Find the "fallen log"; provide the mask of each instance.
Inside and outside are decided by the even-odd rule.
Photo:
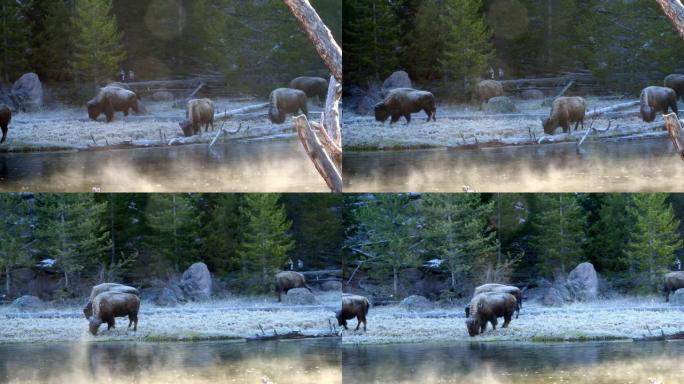
[[[213,120],[218,121],[227,119],[239,114],[243,114],[267,108],[269,105],[269,103],[261,103],[244,107],[224,112],[216,113]]]
[[[675,113],[671,113],[664,116],[665,126],[670,137],[677,152],[682,160],[684,161],[684,132],[681,125],[680,121]]]
[[[313,129],[304,115],[294,116],[295,128],[307,154],[313,162],[316,169],[323,178],[330,189],[334,192],[342,192],[342,177],[340,172],[330,155],[326,150]]]
[[[607,107],[596,109],[586,114],[585,118],[598,116],[609,112],[613,112],[630,108],[637,106],[641,103],[637,100],[633,101],[622,103],[617,104]]]

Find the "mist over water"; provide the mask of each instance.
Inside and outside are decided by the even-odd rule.
[[[345,152],[343,161],[344,177],[344,191],[349,192],[371,191],[386,192],[412,191],[435,192],[461,191],[464,185],[479,192],[599,192],[680,191],[684,183],[684,164],[674,150],[669,138],[625,141],[601,141],[584,143],[578,155],[575,143],[546,144],[542,145],[464,150],[431,149],[427,150],[353,152]]]
[[[249,141],[235,141],[215,144],[210,150],[206,144],[163,147],[71,152],[17,153],[0,153],[0,191],[43,191],[66,192],[72,191],[171,192],[185,191],[192,192],[248,192],[329,191],[296,138]]]
[[[172,383],[176,384],[231,383],[260,383],[264,382],[304,384],[311,383],[341,383],[341,373],[339,340],[307,340],[303,341],[258,342],[254,343],[209,342],[119,343],[115,342],[99,343],[9,344],[0,346],[0,383],[68,383],[72,384],[115,383]]]
[[[598,384],[651,383],[651,378],[656,383],[668,384],[684,382],[684,367],[680,364],[684,351],[684,342],[653,342],[643,343],[623,342],[593,343],[494,343],[447,345],[420,344],[378,345],[371,346],[355,345],[343,345],[343,381],[353,383],[417,383],[528,384],[546,383]]]

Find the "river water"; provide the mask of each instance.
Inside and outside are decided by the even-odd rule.
[[[340,383],[341,379],[341,352],[338,340],[332,339],[262,342],[186,342],[143,343],[125,342],[86,343],[9,344],[0,345],[0,383],[66,383],[73,384],[116,383],[171,383],[175,384],[234,383]]]
[[[684,342],[648,342],[644,343],[622,342],[588,342],[580,343],[480,343],[449,345],[420,344],[372,345],[343,345],[343,381],[351,383],[422,383],[516,384],[561,383],[584,384],[623,384],[627,383],[644,384],[671,384],[684,382]]]
[[[177,191],[206,192],[249,192],[328,191],[324,181],[319,175],[296,138],[248,141],[234,141],[215,144],[210,150],[207,144],[125,149],[28,153],[0,153],[0,191],[54,191],[59,192],[100,191],[152,192]]]
[[[578,153],[576,143],[565,143],[474,149],[431,149],[421,150],[345,152],[343,162],[345,192],[364,192],[369,191],[386,192],[409,191],[423,192],[438,191],[447,192],[462,191],[466,185],[470,190],[482,192],[596,192],[681,191],[684,186],[684,162],[680,160],[668,138],[625,140],[600,140],[584,143]]]

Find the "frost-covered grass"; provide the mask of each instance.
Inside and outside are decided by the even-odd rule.
[[[0,307],[0,343],[15,342],[32,342],[94,340],[129,340],[152,341],[225,339],[251,337],[260,332],[260,325],[268,334],[275,330],[280,334],[292,331],[298,331],[307,335],[323,334],[329,332],[329,320],[334,321],[334,310],[339,304],[340,297],[338,292],[316,292],[316,296],[322,304],[313,306],[290,306],[276,302],[272,296],[251,298],[239,297],[200,303],[183,304],[170,308],[163,308],[146,301],[142,301],[137,332],[127,330],[128,318],[116,318],[116,328],[108,331],[106,325],[101,325],[98,337],[91,336],[88,331],[88,321],[84,318],[81,306],[63,307],[51,307],[41,312],[27,313],[17,313],[15,309],[9,306]]]
[[[532,143],[531,133],[536,140],[544,135],[540,118],[549,116],[550,106],[542,106],[542,100],[525,100],[513,98],[514,102],[522,117],[498,118],[490,113],[480,111],[475,104],[461,104],[447,103],[437,104],[436,122],[425,122],[426,116],[424,112],[413,114],[411,122],[408,126],[403,118],[397,123],[390,125],[388,121],[383,124],[376,122],[372,116],[360,115],[345,110],[343,122],[343,144],[346,148],[357,149],[377,149],[439,147],[455,147],[476,144],[488,144],[511,145]],[[629,112],[628,116],[613,120],[610,131],[597,135],[604,137],[644,134],[637,106],[624,111]],[[626,102],[631,100],[602,99],[595,97],[585,97],[587,104],[587,112],[612,105]],[[571,135],[562,134],[562,129],[558,127],[552,141],[578,140],[585,132],[580,130]],[[608,127],[608,118],[602,117],[594,120],[593,127],[601,130]],[[457,119],[462,115],[473,116],[483,115],[483,118]],[[591,118],[585,120],[585,129],[592,124]],[[622,127],[618,130],[614,129],[618,124]]]
[[[615,299],[590,303],[576,303],[558,307],[545,307],[535,303],[525,303],[518,319],[514,318],[507,329],[501,329],[504,320],[500,317],[497,329],[493,332],[489,324],[486,332],[473,338],[469,337],[464,322],[464,305],[426,312],[410,313],[398,306],[371,308],[367,318],[368,324],[367,332],[349,330],[343,333],[343,343],[356,344],[455,341],[577,341],[625,339],[647,335],[651,332],[655,335],[676,333],[684,330],[683,316],[684,306],[677,306],[664,303],[662,297],[650,297],[646,298]],[[356,321],[352,320],[349,325],[356,326]]]
[[[15,113],[10,124],[7,141],[0,147],[0,151],[52,150],[57,149],[79,149],[120,145],[159,145],[163,137],[167,142],[173,138],[183,136],[178,122],[185,118],[185,108],[173,108],[173,101],[156,102],[145,100],[146,113],[140,115],[130,114],[126,117],[120,112],[115,113],[113,121],[106,124],[104,114],[95,121],[89,120],[85,107],[64,106],[35,112]],[[207,142],[214,138],[217,129],[222,126],[229,131],[235,131],[241,126],[240,131],[230,137],[239,138],[269,136],[291,128],[291,125],[284,124],[278,126],[271,124],[266,115],[266,108],[257,113],[264,113],[261,118],[240,121],[238,117],[215,123],[215,131],[185,140],[192,142]],[[265,102],[266,100],[235,101],[225,98],[214,99],[217,113]]]

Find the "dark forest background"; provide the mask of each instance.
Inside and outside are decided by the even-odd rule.
[[[423,84],[430,82],[454,83],[467,90],[480,79],[493,77],[507,79],[541,76],[586,70],[591,71],[604,86],[617,91],[634,93],[648,85],[661,84],[665,74],[684,70],[684,44],[653,0],[350,0],[343,3],[344,68],[346,84],[366,87],[369,82],[381,81],[394,71],[405,69],[413,80]]]

